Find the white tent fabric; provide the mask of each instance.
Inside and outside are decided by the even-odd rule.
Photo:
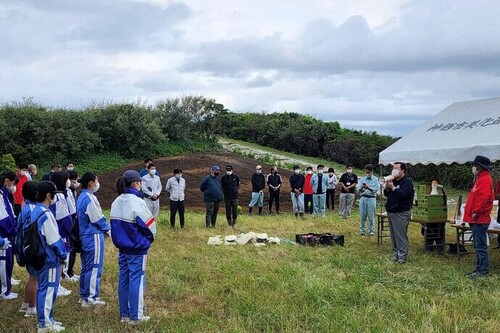
[[[475,155],[482,155],[488,157],[492,162],[500,160],[500,97],[497,98],[454,103],[427,122],[393,144],[379,154],[379,163],[383,165],[391,164],[395,162],[402,162],[410,164],[450,164],[455,162],[462,164],[474,159]]]

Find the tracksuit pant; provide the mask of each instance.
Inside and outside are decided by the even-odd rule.
[[[0,294],[5,296],[11,293],[11,281],[14,262],[13,250],[12,246],[4,250],[0,250]],[[11,241],[12,245],[14,243]]]
[[[119,281],[118,292],[120,316],[122,318],[129,318],[132,320],[138,320],[144,316],[145,303],[144,302],[144,294],[146,282],[145,274],[147,258],[147,255],[135,255],[119,253],[118,259],[119,273]]]
[[[294,214],[299,214],[297,213],[303,214],[304,212],[304,195],[303,193],[299,193],[301,194],[297,196],[295,192],[291,192],[291,197],[293,209]]]
[[[324,194],[313,194],[313,215],[316,216],[320,215],[324,217],[325,215],[326,217],[326,193],[322,193]]]
[[[366,234],[366,219],[369,223],[369,234],[375,234],[375,228],[374,217],[376,206],[376,197],[363,197],[363,195],[360,199],[360,205],[359,207],[361,219],[360,224],[360,234]]]
[[[226,217],[227,221],[230,226],[234,226],[236,224],[236,220],[238,215],[237,209],[238,205],[238,199],[225,199],[225,205]]]
[[[104,251],[104,235],[101,233],[81,236],[82,242],[81,262],[82,265],[80,277],[80,297],[86,300],[90,299],[94,300],[99,297],[100,287],[100,281],[103,269]]]
[[[276,212],[279,213],[280,211],[280,191],[276,191],[270,190],[269,193],[269,203],[268,201],[269,209],[269,213],[273,212],[272,211],[272,207],[274,201],[275,202],[276,208]]]
[[[403,212],[392,213],[388,212],[389,227],[390,231],[391,241],[393,249],[394,260],[401,262],[406,262],[408,254],[408,250],[409,244],[407,232],[408,227],[411,216],[411,211],[405,211]]]
[[[46,263],[42,268],[36,272],[37,280],[38,284],[37,289],[36,307],[38,320],[38,326],[41,328],[53,325],[54,323],[53,313],[55,305],[55,302],[60,281],[61,272],[59,263],[52,265]]]

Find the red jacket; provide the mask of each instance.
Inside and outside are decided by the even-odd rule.
[[[313,176],[313,174],[306,174],[305,177],[305,181],[303,191],[304,194],[313,194],[312,183],[311,185],[311,180]]]
[[[22,189],[25,182],[28,181],[28,177],[20,173],[20,171],[19,171],[16,173],[18,178],[19,179],[17,184],[16,185],[16,192],[13,194],[14,198],[14,204],[24,205],[24,198],[22,194]]]
[[[492,221],[490,215],[492,210],[494,198],[493,185],[493,181],[489,171],[488,170],[484,170],[479,173],[477,178],[473,185],[466,202],[463,220],[464,222],[482,224],[488,224]],[[478,216],[474,219],[472,216],[473,212]]]

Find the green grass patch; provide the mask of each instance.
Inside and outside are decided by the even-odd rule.
[[[409,262],[404,265],[394,264],[390,259],[391,247],[388,238],[378,247],[376,237],[360,237],[357,212],[348,220],[340,219],[334,212],[323,218],[308,217],[304,220],[296,220],[290,212],[279,216],[240,216],[237,222],[238,232],[266,232],[270,235],[293,240],[295,234],[312,231],[345,234],[345,247],[314,247],[285,244],[257,248],[252,246],[207,246],[208,236],[233,234],[225,222],[222,207],[215,230],[204,228],[204,214],[187,212],[185,230],[169,230],[165,211],[161,215],[157,238],[148,256],[146,304],[151,321],[134,327],[122,326],[119,321],[117,295],[118,272],[116,260],[117,252],[111,242],[107,240],[101,297],[108,302],[106,307],[83,309],[78,305],[78,284],[62,283],[74,293],[56,300],[55,318],[63,322],[69,332],[334,332],[495,332],[500,324],[500,318],[497,314],[500,304],[499,277],[495,275],[485,280],[471,281],[462,275],[473,268],[475,255],[467,255],[459,261],[452,255],[437,256],[425,253],[419,224],[412,223],[409,228],[410,246]],[[18,310],[22,300],[1,301],[2,320],[0,326],[1,332],[35,332],[35,319],[22,317]],[[15,267],[14,276],[23,282],[13,289],[22,296],[27,274],[23,268]],[[490,250],[492,273],[500,272],[500,251]],[[453,242],[454,234],[447,228],[447,240]]]

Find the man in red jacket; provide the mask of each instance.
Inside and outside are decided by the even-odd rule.
[[[472,165],[472,172],[475,178],[473,185],[466,202],[463,221],[468,222],[472,230],[473,242],[474,248],[476,252],[476,267],[474,271],[466,274],[469,278],[474,279],[489,276],[489,260],[487,244],[487,232],[491,219],[490,215],[493,207],[494,194],[493,189],[493,181],[489,171],[492,167],[491,161],[486,157],[479,155],[472,161],[467,162]]]

